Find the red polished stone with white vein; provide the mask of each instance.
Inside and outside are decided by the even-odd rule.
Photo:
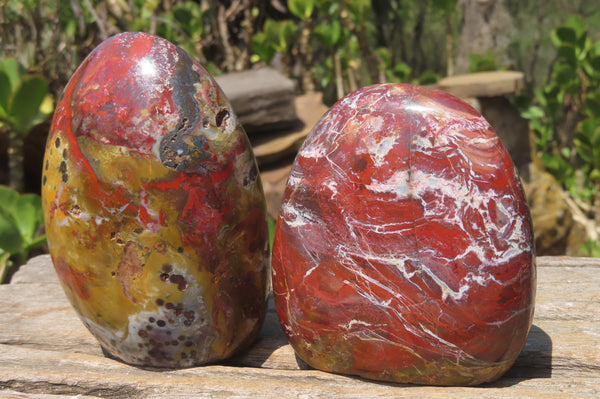
[[[274,294],[282,326],[297,354],[312,367],[327,371],[352,374],[380,380],[434,385],[471,385],[496,380],[514,363],[525,343],[533,315],[535,291],[535,267],[531,221],[523,190],[509,155],[486,120],[468,104],[444,92],[418,86],[394,84],[368,86],[343,98],[322,117],[299,151],[288,182],[277,227],[272,257]]]

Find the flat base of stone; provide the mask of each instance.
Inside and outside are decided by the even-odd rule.
[[[464,367],[449,363],[432,363],[430,369],[422,370],[416,373],[414,368],[403,371],[385,371],[376,373],[366,372],[345,372],[331,371],[340,374],[345,374],[356,375],[367,379],[388,382],[417,385],[457,387],[460,386],[476,386],[497,381],[511,367],[515,360],[496,365],[477,367]]]

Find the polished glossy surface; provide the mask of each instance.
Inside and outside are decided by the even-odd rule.
[[[268,289],[268,238],[264,198],[255,160],[245,134],[222,92],[210,75],[184,51],[163,39],[143,33],[124,33],[105,40],[88,56],[72,77],[56,110],[46,149],[43,182],[43,203],[50,253],[66,294],[84,323],[108,352],[126,362],[138,365],[164,367],[184,367],[216,361],[227,357],[249,345],[258,333],[265,314]]]
[[[275,300],[283,328],[297,354],[314,368],[387,381],[443,385],[470,385],[495,380],[512,365],[524,345],[533,316],[535,289],[535,270],[531,222],[521,185],[507,152],[487,122],[471,106],[443,92],[419,86],[385,84],[366,87],[345,97],[330,109],[312,131],[296,157],[286,189],[275,237],[272,263]]]

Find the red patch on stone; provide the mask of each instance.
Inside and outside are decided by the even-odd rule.
[[[87,300],[90,296],[90,292],[87,286],[87,281],[91,276],[85,273],[79,272],[75,270],[61,258],[57,257],[53,257],[52,259],[57,273],[62,283],[67,287],[69,291],[75,293],[81,299]]]
[[[76,311],[107,352],[129,364],[157,367],[188,367],[222,360],[244,349],[257,337],[265,316],[268,294],[268,232],[264,197],[255,159],[248,139],[228,101],[210,74],[184,50],[157,36],[139,32],[125,32],[108,38],[89,54],[72,76],[56,109],[46,147],[42,193],[45,224],[50,250],[64,288]],[[173,344],[173,336],[186,336],[186,346]],[[157,322],[148,326],[150,318]]]
[[[371,86],[350,94],[331,108],[314,128],[297,155],[288,181],[277,226],[272,258],[274,295],[282,326],[297,354],[314,368],[390,381],[442,385],[471,385],[496,380],[513,364],[525,343],[533,316],[535,289],[535,270],[531,219],[522,189],[509,155],[486,120],[470,106],[445,92],[411,85],[385,84]]]

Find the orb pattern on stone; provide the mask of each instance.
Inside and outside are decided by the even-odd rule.
[[[71,78],[57,107],[46,147],[42,190],[45,225],[52,259],[66,294],[83,322],[108,353],[130,364],[158,367],[184,367],[217,361],[228,357],[248,346],[256,337],[264,320],[269,289],[268,235],[264,197],[256,162],[246,135],[223,93],[208,72],[182,49],[161,38],[143,33],[123,33],[107,39],[86,58]]]

